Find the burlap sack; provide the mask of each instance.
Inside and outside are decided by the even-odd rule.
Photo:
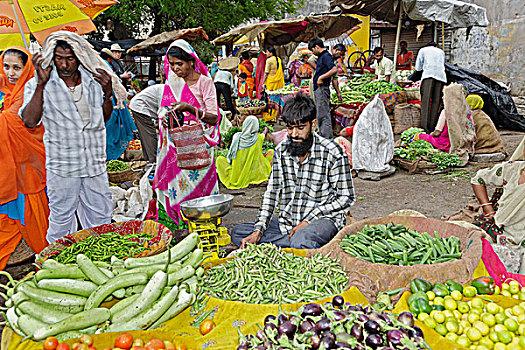
[[[474,146],[476,154],[486,154],[499,153],[508,154],[505,150],[503,142],[500,135],[490,117],[481,110],[474,110],[472,113],[473,120],[475,125],[476,135]]]
[[[416,173],[419,174],[430,174],[435,173],[438,169],[436,164],[426,161],[422,159],[414,161],[400,158],[394,156],[394,163],[402,169],[406,170],[410,174]]]
[[[459,226],[433,219],[417,217],[392,216],[366,219],[345,227],[337,234],[331,242],[319,249],[308,251],[312,255],[320,252],[324,255],[329,254],[333,257],[337,257],[341,264],[345,269],[351,281],[358,281],[371,284],[370,288],[366,289],[358,288],[372,303],[375,299],[375,288],[379,291],[390,291],[408,286],[411,280],[418,277],[434,282],[442,282],[451,279],[463,284],[468,282],[480,261],[482,253],[482,247],[481,236],[479,232],[469,230]],[[403,266],[376,264],[356,258],[344,252],[339,246],[342,238],[349,234],[354,234],[360,231],[367,225],[387,224],[389,223],[400,224],[417,231],[427,232],[432,236],[436,230],[441,237],[456,236],[461,242],[461,249],[463,254],[462,259],[452,262],[427,265]]]
[[[415,105],[406,103],[395,104],[394,111],[393,130],[395,134],[400,134],[404,131],[411,127],[421,127],[421,108],[419,105]]]

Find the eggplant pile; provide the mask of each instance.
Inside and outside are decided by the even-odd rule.
[[[236,350],[282,350],[289,349],[302,350],[311,349],[345,349],[368,350],[372,349],[385,350],[407,350],[430,349],[423,338],[423,334],[420,328],[414,325],[414,319],[411,313],[406,312],[396,315],[385,313],[380,313],[369,306],[347,304],[342,296],[338,295],[329,302],[322,305],[314,303],[304,305],[295,312],[281,313],[277,316],[271,315],[266,316],[263,327],[254,335],[244,336],[239,330],[239,344]]]

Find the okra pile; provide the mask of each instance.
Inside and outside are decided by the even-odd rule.
[[[347,253],[357,258],[374,263],[393,265],[408,266],[423,264],[434,264],[454,261],[462,258],[462,253],[460,248],[461,244],[459,239],[453,236],[446,238],[440,237],[438,232],[434,233],[435,237],[425,232],[420,232],[409,229],[402,225],[396,225],[391,223],[386,225],[365,226],[363,230],[355,234],[347,235],[341,240],[340,247]]]
[[[216,298],[256,304],[266,304],[297,303],[317,300],[341,293],[346,289],[348,279],[341,266],[333,259],[318,254],[310,258],[302,257],[287,253],[272,244],[250,245],[231,260],[226,263],[211,268],[204,277],[200,286],[203,293]]]
[[[7,272],[0,272],[11,280],[4,286],[7,311],[4,315],[5,323],[18,334],[26,339],[42,341],[48,337],[55,337],[60,341],[98,332],[114,332],[152,329],[174,317],[194,302],[199,278],[203,276],[205,270],[200,266],[205,258],[203,250],[197,248],[198,234],[193,233],[165,252],[151,257],[120,259],[113,256],[110,263],[93,261],[84,254],[76,255],[76,264],[64,265],[52,259],[46,260],[38,272],[21,281],[15,281]],[[114,299],[120,300],[108,309],[101,304]]]

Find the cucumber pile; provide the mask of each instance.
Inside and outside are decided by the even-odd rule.
[[[124,261],[114,257],[109,264],[93,261],[83,254],[79,254],[76,259],[76,264],[65,265],[51,259],[45,261],[40,271],[21,281],[15,281],[7,272],[0,272],[8,277],[9,281],[5,295],[7,311],[4,316],[7,325],[24,338],[40,341],[52,336],[60,341],[94,333],[152,329],[174,317],[187,307],[194,303],[199,278],[203,276],[205,270],[200,266],[205,257],[203,251],[197,248],[198,235],[193,233],[165,252],[151,257],[131,258]],[[101,307],[102,302],[121,299],[110,308]]]

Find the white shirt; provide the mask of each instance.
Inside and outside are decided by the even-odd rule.
[[[85,124],[69,90],[65,83],[58,75],[56,67],[51,71],[50,78],[44,89],[42,117],[41,121],[45,129],[43,140],[46,152],[46,170],[63,177],[93,177],[106,172],[106,132],[102,105],[104,95],[101,85],[95,81],[92,74],[80,65],[79,70],[81,74],[83,96],[86,100],[89,107],[89,121]],[[27,105],[31,100],[36,88],[36,79],[32,78],[27,83],[24,90],[24,102],[19,111],[20,116]]]
[[[375,73],[378,77],[378,80],[385,80],[386,76],[390,76],[393,74],[394,70],[394,66],[393,61],[386,57],[383,57],[379,63],[378,65],[377,61],[375,61],[371,68],[375,69]]]
[[[135,112],[139,113],[144,114],[154,119],[158,119],[158,112],[160,108],[163,93],[165,84],[157,84],[150,86],[140,92],[130,100],[129,109]]]
[[[445,83],[447,82],[445,71],[445,53],[441,49],[432,46],[428,46],[421,49],[418,54],[415,67],[416,71],[423,71],[422,76],[422,80],[428,78],[432,78]]]
[[[233,77],[231,73],[227,71],[223,70],[219,70],[215,75],[214,80],[215,83],[222,83],[230,85],[230,86],[232,90],[233,91],[235,87]]]

